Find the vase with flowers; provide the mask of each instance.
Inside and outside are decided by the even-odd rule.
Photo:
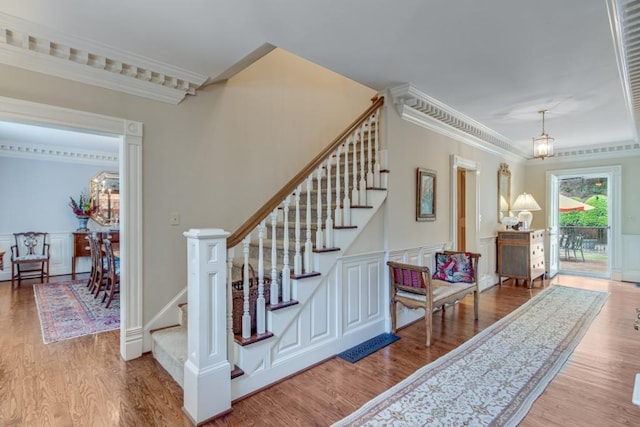
[[[74,213],[78,219],[79,223],[79,227],[76,231],[88,231],[88,220],[92,214],[96,212],[97,208],[93,201],[86,192],[82,192],[76,201],[72,196],[68,205],[69,205]]]

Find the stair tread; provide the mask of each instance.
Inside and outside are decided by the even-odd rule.
[[[175,360],[181,363],[185,362],[187,358],[187,328],[184,326],[177,326],[163,329],[157,331],[152,334],[152,338],[155,342],[157,346],[159,346],[171,357]]]

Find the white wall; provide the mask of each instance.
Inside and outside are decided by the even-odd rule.
[[[74,232],[78,227],[78,221],[68,205],[70,196],[77,200],[82,190],[88,193],[90,179],[105,168],[100,166],[73,163],[6,157],[0,157],[0,198],[2,206],[0,210],[0,234],[9,234],[23,231]]]

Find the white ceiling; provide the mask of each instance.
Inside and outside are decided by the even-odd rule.
[[[606,0],[538,0],[534,1],[484,0],[435,1],[431,0],[357,0],[341,1],[295,0],[188,0],[169,2],[153,0],[113,0],[104,2],[80,0],[0,0],[0,11],[84,40],[90,40],[206,76],[213,82],[241,60],[267,43],[287,50],[377,90],[381,90],[407,83],[504,136],[523,152],[531,152],[531,138],[541,133],[540,109],[548,110],[545,130],[556,139],[556,150],[627,143],[637,140],[634,120],[618,67]]]

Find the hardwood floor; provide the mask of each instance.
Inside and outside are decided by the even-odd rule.
[[[123,362],[119,355],[119,332],[110,332],[44,345],[31,285],[11,291],[10,282],[0,282],[0,426],[186,426],[190,424],[182,412],[182,390],[149,354],[130,362]],[[398,331],[402,339],[355,364],[334,358],[292,378],[235,403],[231,413],[208,424],[214,426],[326,426],[344,417],[372,398],[408,376],[417,369],[441,356],[522,304],[541,290],[540,281],[536,281],[533,290],[509,284],[483,291],[480,302],[480,320],[473,322],[473,299],[468,297],[457,307],[435,316],[431,349],[424,348],[425,332],[422,321]],[[640,371],[640,332],[634,330],[635,308],[640,306],[640,289],[633,284],[571,276],[557,276],[552,283],[610,291],[610,298],[565,366],[534,404],[521,426],[599,426],[640,425],[640,409],[630,403],[635,374]],[[67,281],[69,277],[53,277],[52,281]]]

